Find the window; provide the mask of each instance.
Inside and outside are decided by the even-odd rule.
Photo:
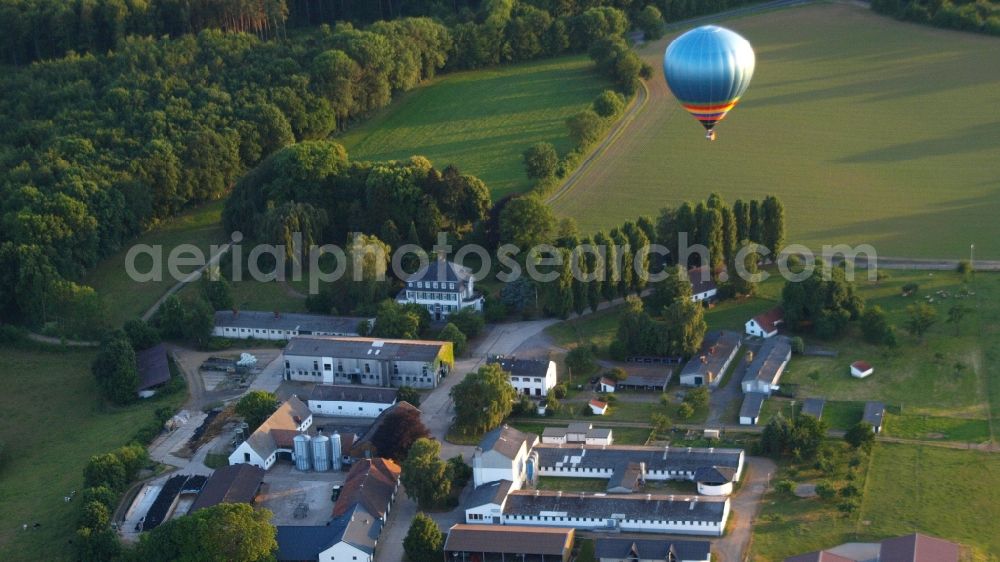
[[[319,370],[318,361],[313,361],[313,370],[315,371]]]
[[[332,365],[328,363],[324,363],[324,371],[331,371],[332,369]]]
[[[365,364],[365,371],[366,373],[370,373],[371,371],[370,364],[366,363]]]

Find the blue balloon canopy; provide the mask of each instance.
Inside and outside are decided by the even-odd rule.
[[[668,86],[683,107],[710,131],[734,107],[749,85],[755,66],[755,55],[749,42],[737,33],[723,27],[708,25],[688,31],[670,43],[665,52],[663,65],[665,78]]]

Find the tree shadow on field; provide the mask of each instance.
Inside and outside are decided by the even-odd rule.
[[[958,134],[949,136],[898,144],[846,156],[834,161],[840,163],[897,162],[939,156],[976,152],[987,150],[996,150],[1000,145],[1000,120],[992,123],[983,123],[964,129]]]
[[[1000,259],[1000,208],[1000,187],[983,195],[950,201],[925,212],[875,219],[869,218],[810,233],[810,238],[819,240],[821,244],[872,244],[880,255],[896,257],[912,257],[899,254],[899,249],[888,253],[879,247],[905,248],[914,246],[914,239],[934,240],[936,245],[940,245],[941,241],[953,241],[954,254],[918,257],[955,258],[967,257],[970,243],[976,243],[976,256],[985,259]],[[906,192],[901,192],[898,197],[905,200]],[[856,201],[857,205],[862,206],[864,201]]]

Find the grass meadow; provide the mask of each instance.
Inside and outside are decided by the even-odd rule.
[[[69,541],[73,536],[80,506],[78,495],[74,502],[66,503],[63,498],[73,490],[82,491],[84,465],[92,455],[104,453],[127,443],[138,428],[154,419],[154,409],[165,405],[178,406],[184,393],[120,408],[107,407],[98,397],[96,384],[90,372],[94,351],[46,349],[31,346],[17,349],[0,347],[0,379],[6,391],[0,395],[0,440],[5,444],[0,474],[0,557],[6,561],[29,560],[73,560],[73,551]],[[22,530],[22,524],[28,524],[28,530]]]
[[[478,176],[489,186],[494,200],[531,188],[531,183],[524,172],[521,153],[536,142],[551,142],[562,155],[572,148],[565,122],[566,118],[587,107],[601,91],[610,87],[610,83],[595,70],[592,62],[586,56],[574,56],[445,75],[402,96],[378,116],[349,131],[340,138],[352,159],[377,160],[404,159],[414,155],[424,155],[439,167],[455,164],[464,172]]]
[[[821,3],[724,22],[752,42],[758,58],[752,83],[740,104],[718,128],[718,141],[705,142],[702,128],[680,108],[662,81],[662,51],[675,34],[641,48],[642,57],[655,68],[649,101],[623,135],[567,195],[553,203],[557,214],[574,217],[584,232],[607,228],[686,200],[702,200],[715,190],[729,201],[777,194],[785,204],[789,241],[816,247],[833,243],[872,244],[881,255],[932,258],[965,257],[974,241],[977,256],[1000,259],[1000,187],[995,180],[1000,169],[1000,116],[987,108],[1000,106],[1000,39],[898,22],[846,3]]]
[[[83,283],[92,287],[108,301],[114,326],[119,326],[126,321],[140,316],[177,281],[166,271],[167,258],[172,250],[180,244],[192,244],[201,249],[207,260],[209,256],[209,246],[213,244],[221,245],[228,241],[221,225],[221,214],[224,202],[218,201],[195,208],[164,222],[161,226],[146,233],[129,243],[120,251],[104,260],[83,279]],[[161,248],[164,271],[163,280],[140,283],[132,280],[126,273],[126,256],[129,248],[139,243]],[[151,258],[145,254],[136,258],[135,265],[138,272],[148,272],[152,265]],[[184,274],[195,268],[182,268]]]

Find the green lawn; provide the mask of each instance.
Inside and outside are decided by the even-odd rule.
[[[108,408],[99,399],[89,367],[94,355],[93,351],[44,351],[32,348],[22,349],[0,348],[0,379],[5,390],[0,396],[0,438],[5,444],[3,465],[0,470],[0,551],[4,560],[72,560],[72,548],[67,541],[73,536],[80,502],[65,503],[63,498],[72,491],[82,489],[82,470],[90,456],[106,452],[126,443],[137,429],[154,418],[154,409],[167,404],[175,406],[184,398],[182,393],[124,408]],[[23,523],[30,525],[27,531],[20,530]]]
[[[603,90],[610,86],[609,82],[597,73],[591,61],[585,56],[574,56],[469,72],[454,73],[442,77],[403,96],[381,114],[347,133],[340,139],[353,159],[377,160],[404,159],[414,155],[424,155],[439,167],[454,163],[464,172],[478,176],[489,186],[494,200],[530,188],[531,184],[524,172],[521,157],[523,151],[534,143],[545,141],[555,145],[561,155],[573,148],[565,124],[566,118],[583,109]]]
[[[679,107],[664,85],[661,62],[664,47],[675,35],[642,47],[641,55],[656,70],[649,83],[652,97],[626,132],[566,197],[553,204],[558,214],[575,217],[584,232],[607,228],[686,200],[702,200],[715,190],[729,201],[775,194],[785,203],[788,241],[809,245],[870,243],[883,255],[918,257],[964,257],[974,241],[977,256],[1000,258],[1000,193],[995,180],[1000,170],[1000,121],[985,108],[1000,106],[1000,38],[897,22],[846,3],[820,3],[724,22],[753,43],[757,57],[753,81],[740,104],[719,127],[717,142],[705,142],[701,127]]]
[[[977,560],[997,560],[1000,552],[1000,534],[997,530],[997,523],[1000,519],[1000,504],[992,491],[1000,489],[1000,455],[971,451],[886,444],[880,444],[875,450],[865,498],[859,520],[869,535],[880,537],[906,534],[916,530],[958,542],[975,549]]]
[[[164,292],[177,282],[167,271],[167,259],[172,249],[181,244],[192,244],[201,249],[207,261],[209,254],[209,246],[213,244],[224,244],[227,240],[220,223],[223,202],[219,201],[198,207],[173,218],[129,243],[119,252],[104,260],[83,279],[84,283],[91,286],[108,301],[114,323],[117,326],[130,319],[140,316],[161,297]],[[141,283],[131,280],[126,271],[126,256],[129,248],[139,243],[162,248],[163,275],[161,280]],[[136,269],[140,272],[149,272],[152,262],[146,254],[135,259]],[[186,273],[195,268],[182,268],[182,272]]]

